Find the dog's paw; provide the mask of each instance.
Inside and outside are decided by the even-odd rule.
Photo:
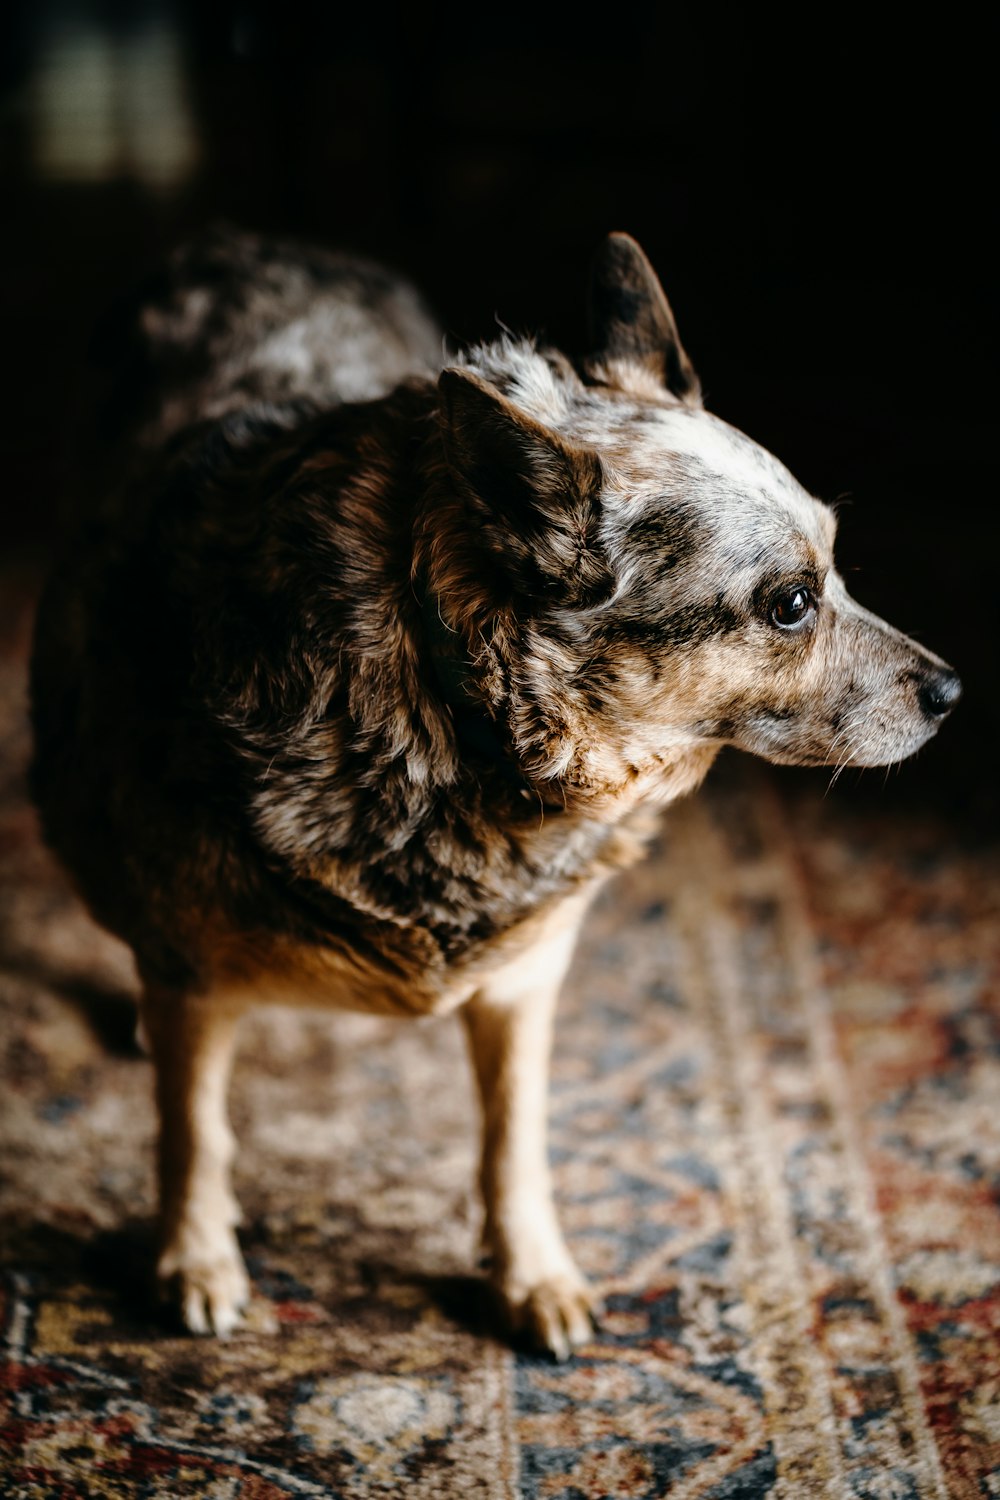
[[[157,1267],[157,1277],[162,1297],[176,1306],[187,1329],[194,1334],[225,1337],[237,1327],[250,1296],[250,1282],[234,1236],[229,1235],[230,1242],[209,1248],[203,1244],[195,1251],[179,1246],[166,1248],[161,1255]]]
[[[600,1309],[597,1297],[579,1275],[563,1273],[543,1280],[526,1290],[500,1290],[511,1330],[535,1349],[548,1352],[557,1360],[566,1361],[575,1349],[592,1339]]]

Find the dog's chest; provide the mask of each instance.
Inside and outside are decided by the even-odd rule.
[[[356,912],[400,933],[414,933],[425,963],[429,950],[445,967],[464,963],[532,917],[641,855],[649,830],[647,820],[636,815],[619,824],[553,812],[536,806],[531,821],[489,820],[479,809],[463,818],[453,806],[447,819],[430,819],[399,848],[376,837],[339,851],[313,869],[313,878],[336,899],[347,901]]]

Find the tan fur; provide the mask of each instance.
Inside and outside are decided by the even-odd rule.
[[[185,1323],[194,1332],[229,1333],[250,1290],[234,1230],[240,1216],[228,1177],[235,1144],[226,1115],[226,1093],[241,1006],[225,995],[164,995],[147,989],[142,1014],[156,1072],[157,1100],[160,1118],[159,1157],[161,1220],[157,1273],[164,1287],[176,1286]]]

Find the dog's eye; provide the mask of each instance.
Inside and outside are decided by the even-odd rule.
[[[772,601],[770,615],[771,620],[776,626],[787,629],[801,624],[815,611],[815,599],[810,589],[804,585],[798,585],[777,595]]]

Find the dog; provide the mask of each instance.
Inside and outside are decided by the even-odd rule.
[[[592,261],[588,353],[578,358],[509,334],[451,357],[418,292],[379,265],[221,230],[180,249],[120,322],[114,457],[84,507],[40,600],[32,662],[33,789],[45,832],[96,918],[134,949],[159,1109],[160,1276],[192,1333],[228,1334],[249,1297],[228,1173],[234,1148],[224,1100],[239,1018],[256,1001],[344,1007],[399,1016],[461,1013],[483,1108],[481,1184],[489,1278],[514,1333],[561,1359],[591,1335],[597,1302],[570,1258],[553,1206],[546,1152],[547,1069],[556,999],[587,904],[610,874],[640,857],[661,808],[698,787],[723,744],[791,765],[882,766],[910,755],[934,733],[961,693],[951,667],[853,602],[833,565],[834,515],[765,450],[708,411],[656,272],[630,236],[611,233]]]

